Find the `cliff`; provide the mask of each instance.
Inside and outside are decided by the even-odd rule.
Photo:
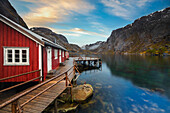
[[[28,27],[21,17],[20,17],[16,11],[13,7],[8,0],[0,0],[0,14],[1,14],[12,20],[17,23],[28,29]]]
[[[170,7],[161,11],[157,11],[153,13],[146,16],[144,16],[136,20],[131,24],[119,29],[113,30],[110,36],[104,44],[102,42],[102,46],[98,46],[101,47],[96,49],[98,53],[100,53],[107,50],[108,51],[114,53],[152,53],[156,54],[166,52],[164,53],[169,53],[170,51]]]
[[[62,46],[65,46],[65,44],[68,44],[68,41],[66,37],[60,34],[58,34],[47,28],[43,27],[32,27],[34,28],[30,28],[30,30],[48,39],[55,43],[56,43]]]

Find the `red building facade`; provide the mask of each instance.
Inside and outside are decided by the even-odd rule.
[[[47,74],[50,70],[58,68],[58,67],[60,63],[65,61],[66,59],[65,55],[67,50],[63,47],[52,42],[45,38],[40,36],[21,26],[2,15],[0,15],[0,79],[24,73],[31,72],[29,71],[42,70],[39,72],[37,72],[29,74],[14,78],[2,81],[0,82],[20,82],[29,80],[37,77],[42,76],[43,80],[45,79]],[[60,50],[61,52],[61,57],[60,54]]]

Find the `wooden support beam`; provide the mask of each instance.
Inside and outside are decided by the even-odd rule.
[[[54,103],[54,113],[58,113],[57,108],[57,98]]]
[[[67,72],[65,73],[66,79],[66,88],[67,86],[67,78],[68,80]]]
[[[17,108],[18,100],[17,100],[13,102],[12,101],[11,108],[12,113],[17,113]]]

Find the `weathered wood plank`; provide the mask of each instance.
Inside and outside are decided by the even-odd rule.
[[[36,95],[48,87],[57,82],[57,84],[53,86],[53,87],[49,89],[45,92],[40,95],[33,100],[28,103],[23,107],[24,111],[24,113],[40,113],[51,103],[67,88],[66,85],[66,80],[63,80],[58,83],[58,81],[65,77],[65,75],[61,75],[61,76],[53,80],[48,83],[47,83],[33,91],[27,94],[19,99],[20,105],[22,104]],[[69,58],[71,59],[68,61],[66,61],[66,65],[65,66],[59,67],[58,72],[60,72],[55,75],[53,76],[57,76],[59,74],[64,72],[68,69],[73,66],[73,59]],[[9,113],[11,110],[11,105],[9,105],[4,108],[0,110],[0,113]],[[73,69],[71,69],[68,73],[68,78],[70,81],[74,78],[74,74],[72,73]],[[96,57],[96,59],[86,58],[86,60],[98,60]],[[13,96],[9,98],[13,98],[14,96]],[[69,84],[68,80],[67,83]],[[17,95],[19,94],[14,95],[16,96]],[[84,57],[83,59],[85,59]],[[25,91],[27,91],[26,89]]]

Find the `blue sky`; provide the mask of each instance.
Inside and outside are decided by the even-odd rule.
[[[71,43],[77,44],[80,46],[87,44],[93,43],[97,41],[106,41],[110,35],[112,31],[118,28],[123,27],[131,23],[136,19],[149,14],[156,11],[161,10],[170,6],[170,0],[9,0],[10,2],[27,24],[29,28],[34,27],[45,27],[49,28],[58,34],[62,34],[67,37],[68,41]]]

